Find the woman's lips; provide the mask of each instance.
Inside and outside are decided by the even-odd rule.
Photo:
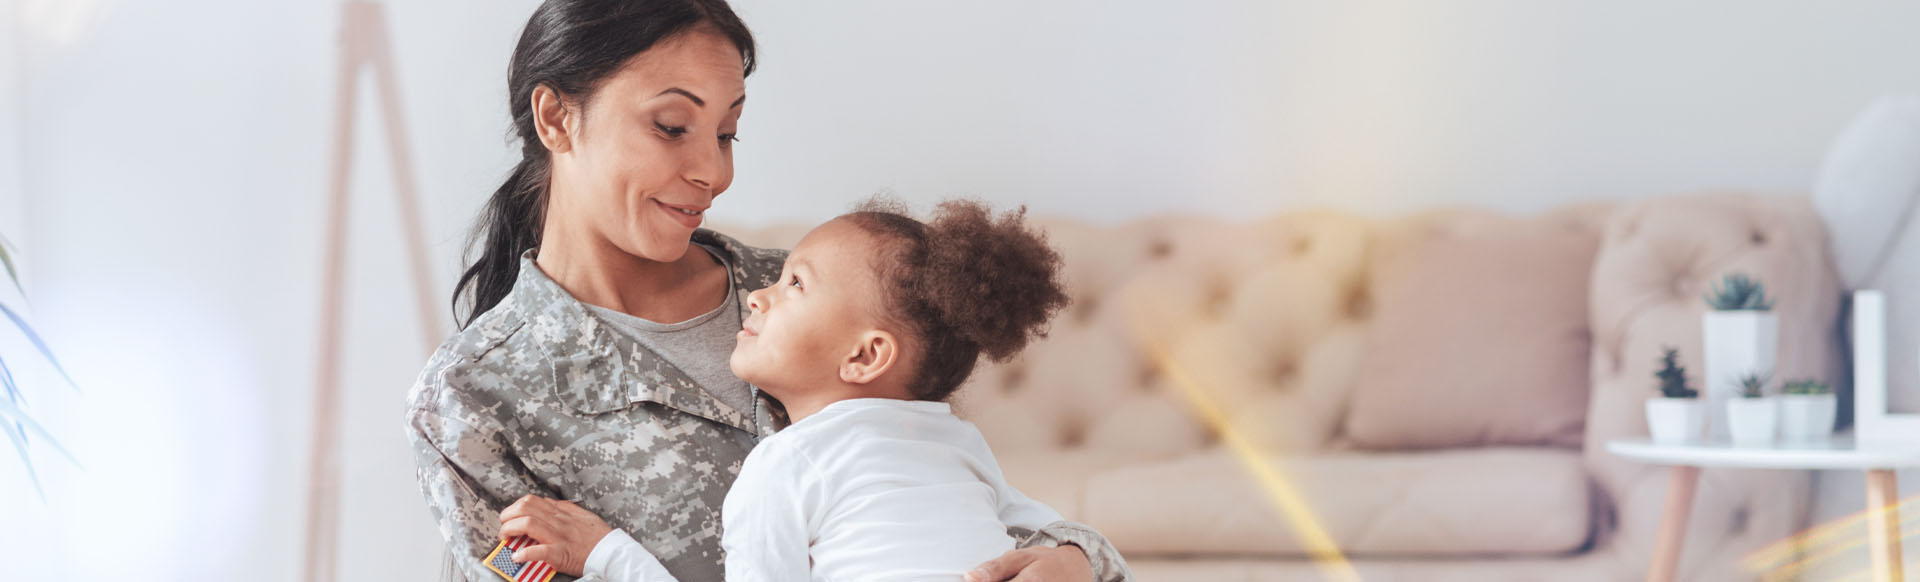
[[[697,228],[703,223],[705,207],[668,204],[654,199],[655,204],[668,216],[689,228]]]

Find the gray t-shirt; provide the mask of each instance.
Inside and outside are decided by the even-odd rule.
[[[742,313],[730,276],[725,299],[717,308],[688,320],[676,323],[659,323],[600,306],[588,305],[589,310],[619,333],[635,340],[673,364],[719,401],[744,414],[753,414],[752,391],[748,384],[734,375],[730,368],[730,357],[736,342],[736,333],[742,328]],[[695,246],[710,253],[727,268],[731,269],[720,250],[696,244]]]

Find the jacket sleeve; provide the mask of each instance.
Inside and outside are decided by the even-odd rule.
[[[529,494],[559,497],[539,484],[515,456],[499,430],[458,420],[461,411],[444,409],[452,401],[440,399],[438,407],[412,407],[407,414],[408,431],[413,447],[420,489],[447,545],[456,572],[469,582],[489,582],[502,578],[483,563],[499,541],[499,512],[519,497]],[[572,576],[558,575],[554,580],[573,580]]]
[[[1132,573],[1116,548],[1100,533],[1082,524],[1066,521],[1058,521],[1045,525],[1020,542],[1019,547],[1024,548],[1039,546],[1052,547],[1068,544],[1076,545],[1086,553],[1096,580],[1100,582],[1122,582],[1133,580]]]

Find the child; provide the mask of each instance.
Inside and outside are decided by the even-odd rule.
[[[1060,257],[1023,223],[1023,211],[995,216],[981,203],[942,203],[932,221],[923,224],[885,203],[873,202],[814,229],[794,248],[776,285],[753,292],[730,364],[734,373],[782,402],[793,424],[756,445],[725,499],[721,519],[728,581],[864,580],[960,580],[965,571],[1015,548],[1008,528],[1035,529],[1063,518],[1009,486],[976,427],[954,416],[945,401],[969,376],[980,354],[1001,362],[1017,353],[1067,301],[1057,279]],[[585,572],[621,582],[666,581],[674,578],[624,531],[606,535],[586,559]]]

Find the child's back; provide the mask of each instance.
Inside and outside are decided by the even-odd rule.
[[[1007,528],[1037,529],[1062,518],[1057,512],[1024,496],[1007,484],[985,441],[973,425],[954,416],[946,403],[870,398],[838,401],[762,442],[751,454],[722,511],[728,580],[956,580],[969,569],[1015,548]]]

